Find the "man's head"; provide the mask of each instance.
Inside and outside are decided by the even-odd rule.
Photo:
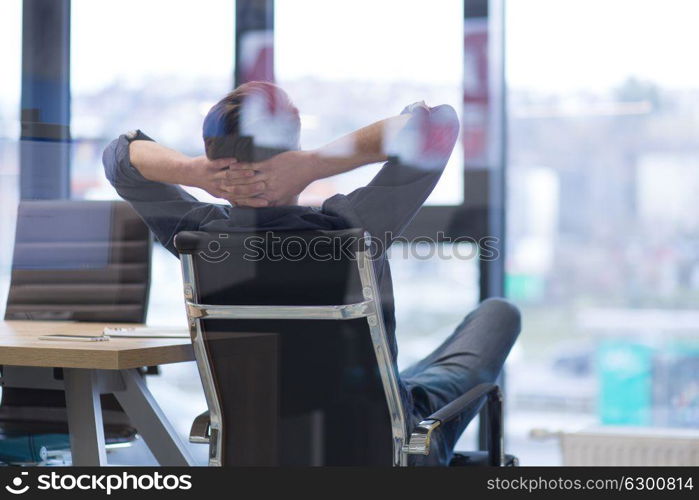
[[[299,149],[300,120],[298,111],[286,93],[279,87],[271,83],[254,81],[246,83],[238,87],[213,106],[205,118],[203,125],[203,133],[206,155],[209,159],[232,157],[245,162],[262,161],[283,151]]]

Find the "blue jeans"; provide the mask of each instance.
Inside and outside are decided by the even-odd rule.
[[[512,347],[521,329],[520,313],[514,304],[502,299],[487,299],[468,315],[449,337],[441,345],[425,358],[401,373],[401,379],[412,399],[412,408],[408,410],[409,429],[413,428],[418,422],[479,384],[495,382]],[[474,416],[480,411],[480,405],[469,409],[455,419],[436,430],[428,457],[411,456],[410,465],[448,465],[453,455],[453,449],[458,439]]]

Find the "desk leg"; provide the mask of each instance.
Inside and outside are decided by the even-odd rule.
[[[103,424],[99,390],[96,383],[94,371],[87,369],[65,368],[64,373],[65,394],[71,447],[72,461],[74,466],[98,466],[107,465]]]
[[[129,418],[145,441],[160,465],[177,466],[195,465],[184,443],[182,443],[174,429],[147,388],[142,376],[135,370],[121,370],[122,377],[125,385],[124,390],[114,392],[116,398],[127,414]]]

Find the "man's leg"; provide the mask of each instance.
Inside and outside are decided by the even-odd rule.
[[[521,326],[520,314],[517,308],[508,301],[501,299],[489,299],[484,301],[466,317],[447,340],[424,359],[401,373],[401,379],[412,396],[415,412],[422,418],[460,396],[478,384],[495,381],[519,333]],[[470,421],[477,413],[480,407],[473,407],[438,431],[441,436],[439,446],[440,461],[449,461],[454,445]]]

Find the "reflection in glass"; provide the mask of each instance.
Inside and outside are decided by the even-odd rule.
[[[656,2],[534,0],[508,3],[509,169],[507,292],[523,310],[524,329],[508,368],[512,448],[524,463],[560,463],[555,442],[533,443],[526,435],[533,428],[574,431],[592,425],[695,427],[699,424],[699,318],[694,311],[699,297],[699,224],[697,214],[699,138],[696,116],[699,112],[699,79],[689,64],[698,38],[691,20],[699,13],[695,4],[681,1]],[[595,37],[588,36],[593,25]]]

